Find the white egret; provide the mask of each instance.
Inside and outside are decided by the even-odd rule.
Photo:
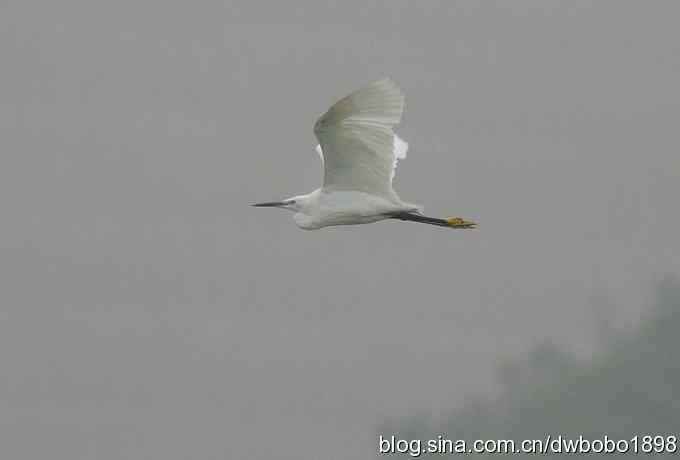
[[[443,219],[424,216],[420,206],[402,201],[392,187],[397,161],[406,157],[408,144],[393,133],[393,127],[400,122],[404,106],[404,94],[390,78],[384,78],[356,91],[337,102],[315,122],[314,131],[319,143],[316,149],[322,159],[324,170],[323,186],[309,194],[295,196],[281,201],[252,204],[259,207],[275,207],[295,211],[294,219],[299,228],[310,230],[336,225],[364,224],[389,219],[417,222],[446,227],[463,229],[476,228],[474,222],[457,217]]]

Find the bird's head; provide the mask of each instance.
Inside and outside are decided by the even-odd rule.
[[[281,201],[267,202],[257,203],[250,205],[256,207],[275,207],[283,209],[287,209],[296,212],[300,212],[306,202],[306,196],[295,196]]]

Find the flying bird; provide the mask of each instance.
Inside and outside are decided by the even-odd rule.
[[[320,144],[315,148],[322,159],[324,171],[323,186],[306,195],[297,195],[281,201],[257,203],[252,205],[258,207],[274,207],[295,211],[294,222],[302,229],[311,230],[337,225],[347,225],[371,223],[387,219],[416,222],[451,228],[464,229],[475,228],[476,223],[459,217],[435,218],[423,215],[421,206],[402,201],[394,190],[392,184],[398,160],[405,158],[409,145],[394,133],[393,129],[401,120],[405,99],[402,91],[391,79],[386,78],[374,82],[352,93],[335,103],[315,123],[314,132]]]

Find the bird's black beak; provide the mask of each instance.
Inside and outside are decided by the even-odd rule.
[[[252,204],[251,206],[258,207],[278,207],[286,205],[288,203],[279,201],[280,202],[265,202]]]

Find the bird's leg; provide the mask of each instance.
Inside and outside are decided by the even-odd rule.
[[[445,227],[461,229],[469,229],[476,228],[476,223],[459,217],[450,217],[446,219],[435,218],[409,212],[403,212],[392,215],[392,218],[406,221],[410,221]]]
[[[445,219],[449,227],[456,228],[464,228],[462,229],[476,228],[476,223],[472,221],[466,220],[460,217],[449,217]]]

